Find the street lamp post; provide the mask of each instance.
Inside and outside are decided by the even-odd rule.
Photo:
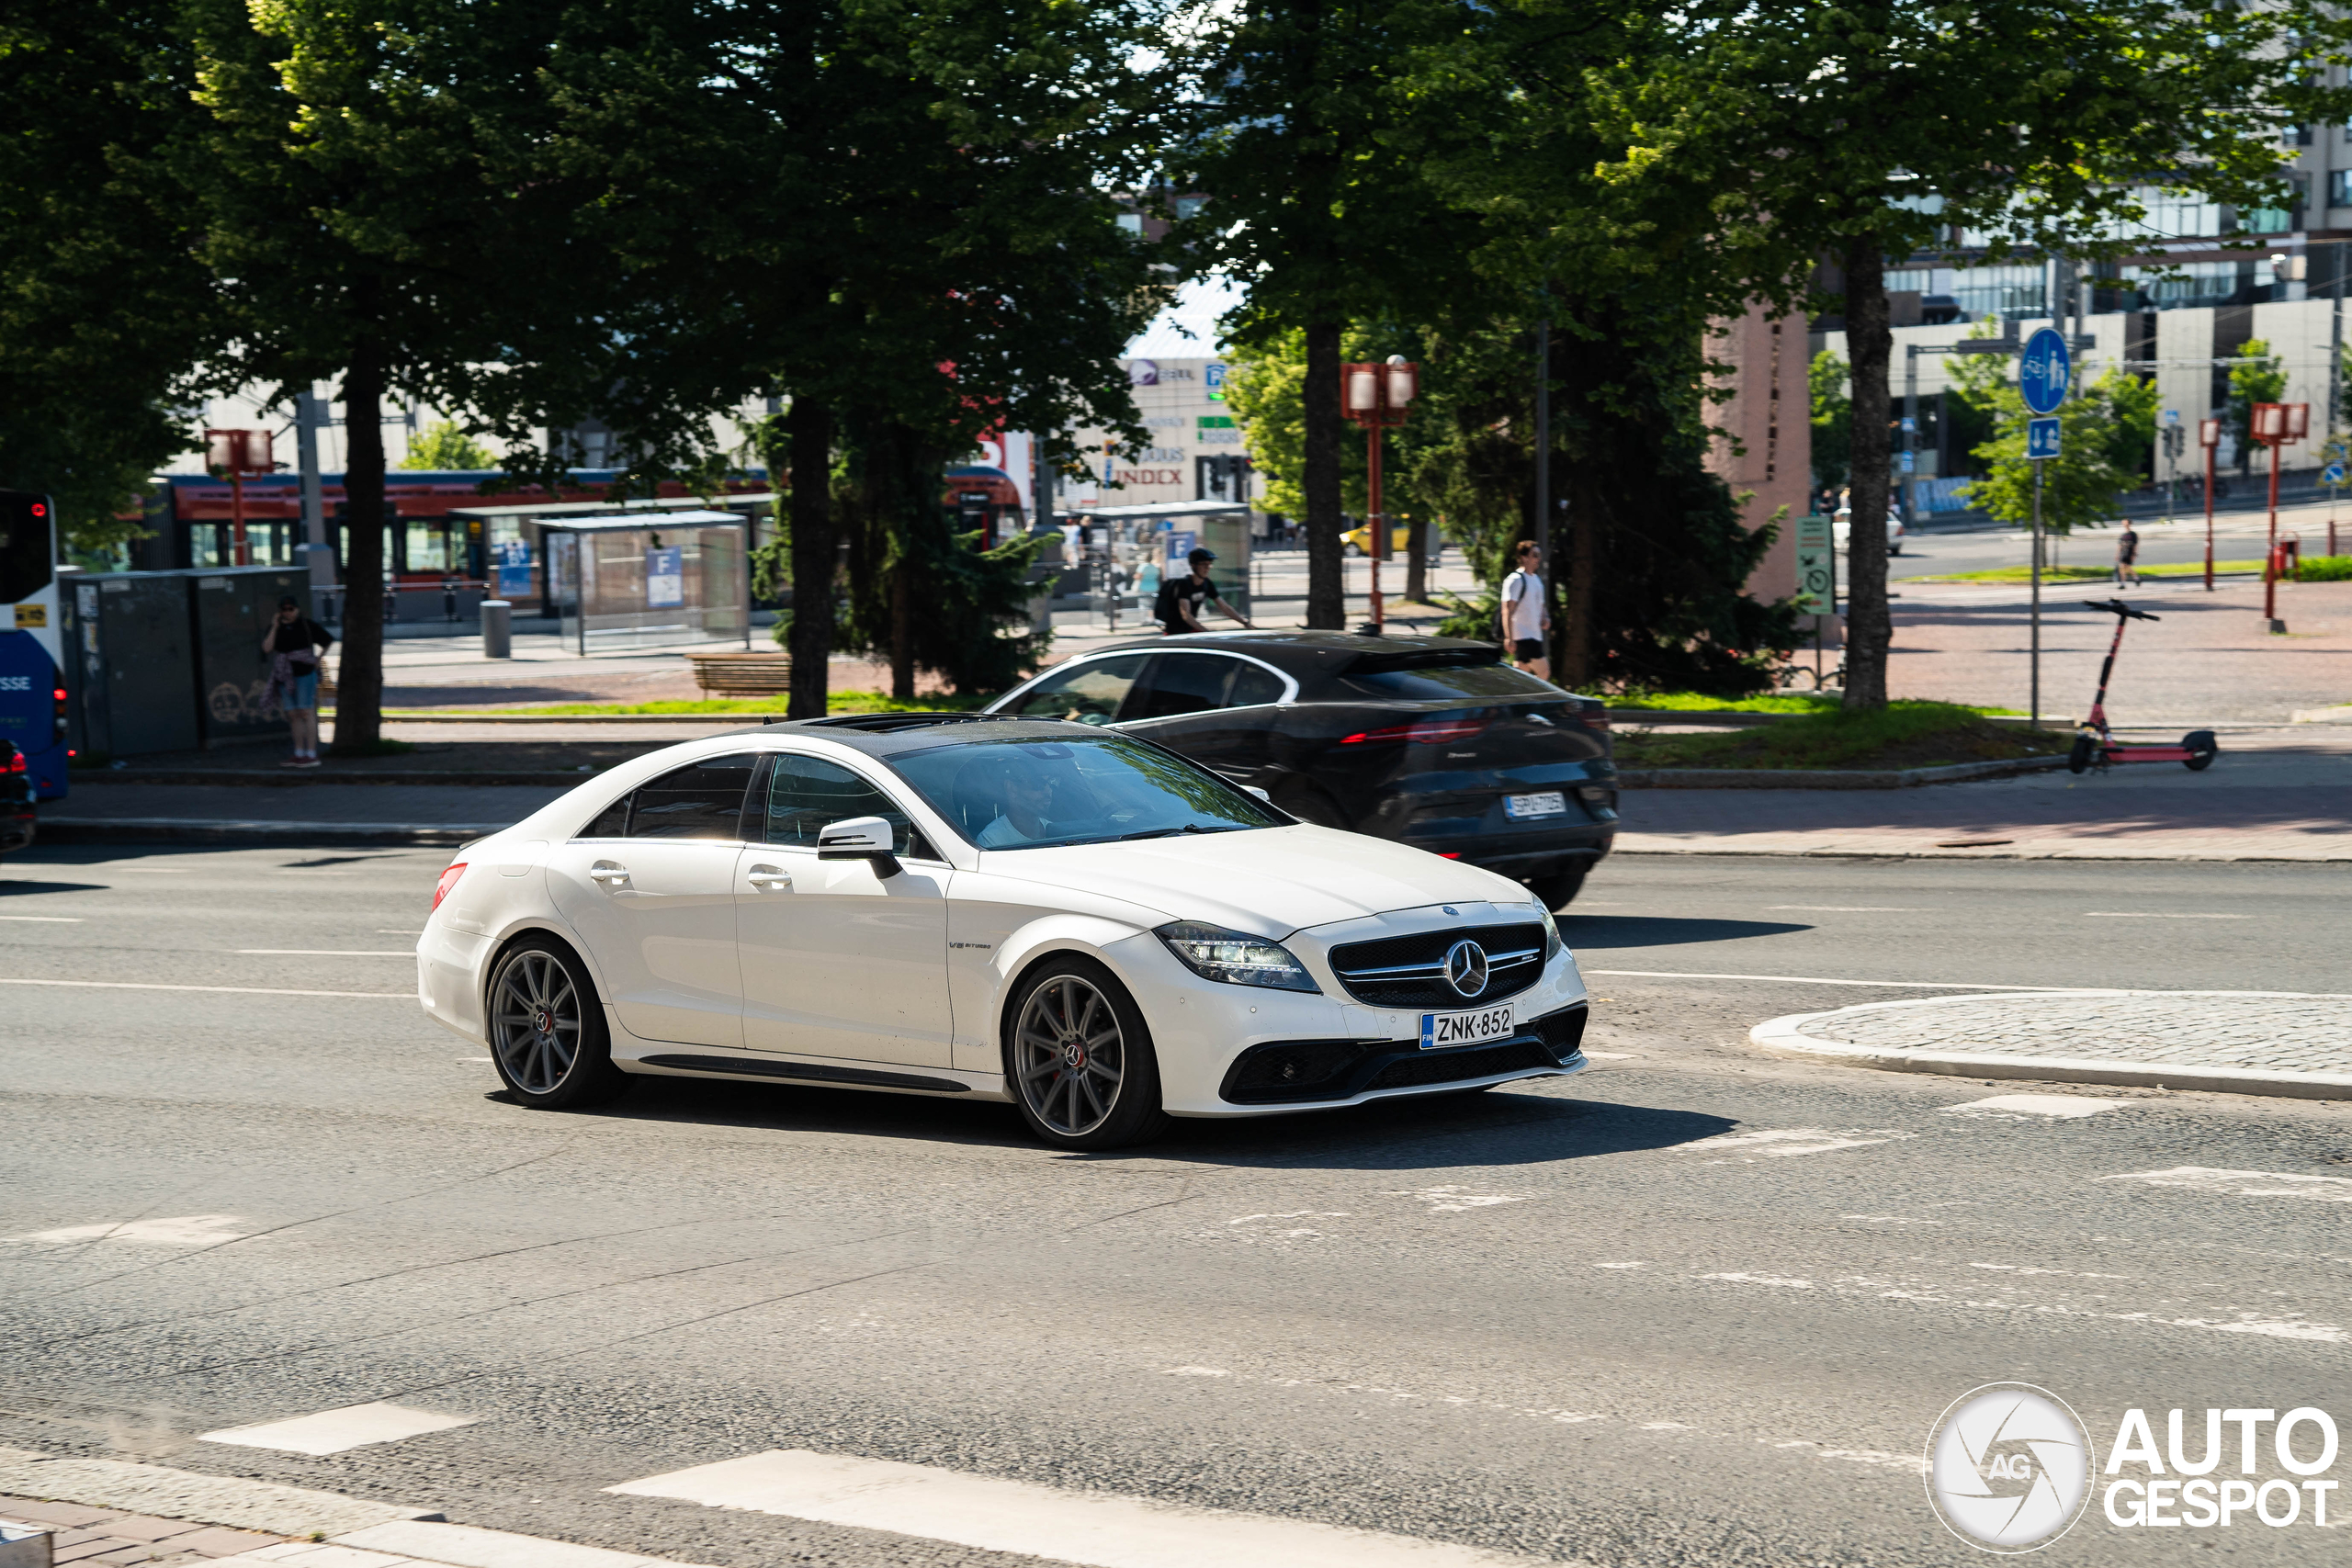
[[[1367,529],[1369,539],[1371,628],[1378,636],[1385,624],[1379,567],[1389,552],[1389,533],[1382,503],[1382,433],[1385,428],[1403,424],[1418,388],[1418,366],[1394,355],[1385,364],[1348,363],[1341,366],[1341,407],[1344,417],[1365,427],[1367,440]]]
[[[2205,462],[2204,484],[2205,536],[2204,560],[2204,585],[2207,592],[2213,592],[2214,488],[2216,481],[2216,460],[2222,423],[2219,417],[2209,417],[2199,421],[2199,437]]]
[[[2265,592],[2264,615],[2270,632],[2282,633],[2285,628],[2276,614],[2276,592],[2278,560],[2277,509],[2282,446],[2305,439],[2309,431],[2309,405],[2305,403],[2256,403],[2252,408],[2248,432],[2252,439],[2269,447],[2271,457],[2268,492],[2268,539],[2264,571]]]
[[[208,468],[226,475],[232,483],[232,564],[244,567],[252,564],[243,499],[243,481],[247,478],[266,477],[275,471],[272,432],[265,429],[220,429],[205,431]]]

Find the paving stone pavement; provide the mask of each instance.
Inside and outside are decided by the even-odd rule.
[[[2352,1073],[2352,1008],[2346,998],[2133,993],[2109,996],[2048,996],[1938,998],[1933,1004],[1858,1009],[1815,1021],[1805,1027],[1808,1034],[1878,1049],[1996,1053],[2024,1057],[2067,1057],[2197,1066]]]
[[[97,1563],[172,1568],[204,1563],[285,1544],[283,1537],[66,1503],[0,1495],[0,1522],[51,1530],[53,1563]]]

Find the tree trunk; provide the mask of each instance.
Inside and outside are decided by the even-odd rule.
[[[1343,629],[1346,619],[1342,559],[1340,443],[1344,421],[1340,408],[1341,323],[1319,321],[1306,327],[1306,363],[1303,409],[1305,441],[1301,476],[1308,574],[1306,626],[1311,629]]]
[[[896,700],[910,701],[915,697],[915,668],[910,620],[910,587],[911,539],[904,539],[891,569],[890,601],[892,695]]]
[[[838,568],[838,537],[831,500],[832,423],[831,410],[810,398],[795,397],[787,417],[790,460],[789,506],[793,616],[789,631],[790,681],[787,717],[797,719],[825,716],[829,702],[829,658],[833,645],[835,582]]]
[[[1570,465],[1562,489],[1555,462],[1554,494],[1565,494],[1569,502],[1565,514],[1555,516],[1552,559],[1545,563],[1548,592],[1560,608],[1554,638],[1557,650],[1552,668],[1554,682],[1573,691],[1589,692],[1595,683],[1595,642],[1596,589],[1600,503],[1589,464]]]
[[[1883,254],[1876,237],[1866,232],[1849,246],[1845,255],[1846,316],[1852,389],[1845,706],[1851,709],[1883,709],[1888,701],[1887,664],[1893,638],[1887,587],[1885,525],[1891,480],[1890,393],[1889,378],[1893,340],[1883,284]]]
[[[1414,604],[1428,603],[1426,559],[1430,525],[1426,513],[1417,511],[1408,526],[1408,560],[1406,566],[1404,599]]]
[[[385,457],[380,417],[386,378],[379,346],[367,344],[356,351],[344,377],[343,398],[345,407],[345,567],[342,644],[337,673],[333,750],[338,756],[371,756],[381,750],[385,538]]]

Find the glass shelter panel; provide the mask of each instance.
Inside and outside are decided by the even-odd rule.
[[[543,525],[563,637],[581,652],[712,642],[750,643],[746,525],[740,520],[709,521],[707,515],[689,520],[677,517],[624,525]]]

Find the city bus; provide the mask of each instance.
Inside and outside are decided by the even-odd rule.
[[[56,570],[57,542],[55,507],[46,495],[0,490],[0,738],[15,743],[39,799],[61,799],[67,789],[67,693],[64,679],[61,606]]]

